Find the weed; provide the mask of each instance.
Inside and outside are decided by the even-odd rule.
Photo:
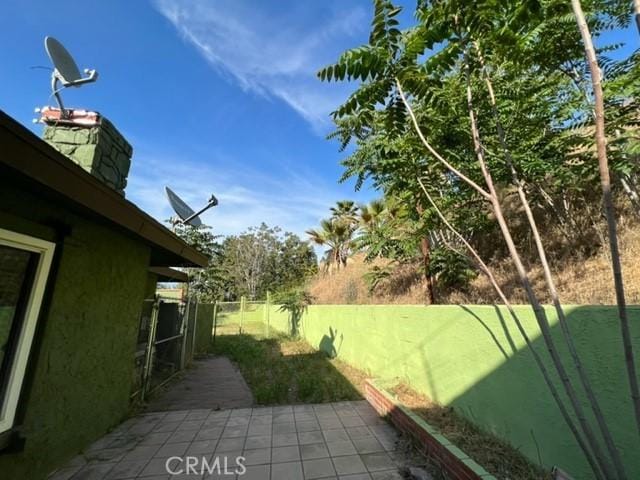
[[[321,403],[337,401],[361,399],[361,394],[341,370],[349,373],[361,385],[364,374],[354,369],[348,368],[341,362],[329,359],[324,353],[317,351],[304,341],[279,334],[273,338],[264,338],[262,326],[246,322],[243,334],[237,334],[238,328],[234,325],[226,325],[220,328],[215,344],[211,349],[212,353],[227,356],[237,364],[253,393],[256,403],[263,405],[299,403]]]

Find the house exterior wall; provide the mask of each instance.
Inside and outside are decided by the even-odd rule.
[[[53,241],[57,231],[67,230],[56,248],[59,261],[50,279],[50,298],[41,315],[19,407],[21,434],[26,440],[22,450],[14,453],[0,453],[0,470],[2,478],[42,479],[127,416],[134,364],[133,360],[142,301],[149,286],[148,270],[150,254],[149,247],[108,227],[69,213],[64,207],[4,184],[0,187],[0,224],[5,228]]]

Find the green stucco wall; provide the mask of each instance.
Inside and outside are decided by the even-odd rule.
[[[492,306],[331,306],[319,305],[309,307],[301,322],[301,335],[314,346],[327,351],[335,350],[339,358],[385,381],[404,380],[415,389],[442,404],[450,405],[476,423],[514,445],[533,461],[538,463],[538,448],[545,467],[557,465],[580,479],[592,477],[570,432],[565,425],[528,349],[506,311]],[[629,397],[618,322],[615,307],[571,306],[566,311],[577,345],[620,450],[630,478],[640,478],[640,443],[633,428],[633,414]],[[519,306],[517,310],[541,356],[548,357],[529,306]],[[288,316],[272,305],[269,317],[271,329],[289,332]],[[634,307],[630,311],[635,346],[640,358],[640,308]],[[547,309],[555,337],[560,343],[561,335],[554,311]],[[560,349],[569,371],[577,378],[565,347]]]
[[[53,293],[47,316],[41,319],[39,341],[34,347],[26,393],[21,400],[24,413],[22,434],[26,440],[23,452],[0,455],[0,478],[37,480],[42,478],[121,421],[128,413],[135,344],[140,312],[148,280],[149,248],[114,230],[65,212],[62,208],[3,186],[0,190],[0,202],[6,210],[0,214],[0,226],[27,234],[53,237],[53,229],[41,225],[58,225],[69,229],[63,241],[61,262],[54,280]]]
[[[202,354],[207,352],[211,341],[211,334],[213,326],[213,322],[214,304],[199,304],[196,320],[196,334],[194,345],[194,355]]]

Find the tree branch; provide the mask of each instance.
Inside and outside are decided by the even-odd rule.
[[[491,195],[479,185],[459,171],[453,166],[432,147],[425,137],[417,121],[414,111],[408,102],[401,85],[400,81],[396,77],[396,85],[400,96],[411,118],[417,134],[422,142],[430,153],[449,170],[460,178],[466,183],[480,193],[486,200],[491,200]]]

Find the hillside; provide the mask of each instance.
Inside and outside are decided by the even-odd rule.
[[[368,284],[363,277],[374,265],[382,266],[387,263],[382,259],[372,263],[365,263],[361,254],[350,259],[346,268],[332,273],[319,273],[309,282],[308,289],[317,304],[421,304],[427,302],[425,283],[417,266],[407,265],[395,269],[393,275],[382,282],[373,292],[369,292]],[[594,255],[586,259],[568,257],[551,265],[562,302],[566,304],[615,304],[615,299],[611,269],[606,249],[602,249]],[[627,303],[640,304],[640,227],[634,226],[621,231],[620,242]],[[466,291],[444,291],[436,289],[437,304],[482,304],[498,302],[496,294],[484,275],[478,275]],[[508,259],[503,259],[492,264],[494,272],[506,294],[513,303],[527,303]],[[546,302],[550,300],[545,290],[541,268],[534,266],[531,270],[535,288],[541,299]]]

